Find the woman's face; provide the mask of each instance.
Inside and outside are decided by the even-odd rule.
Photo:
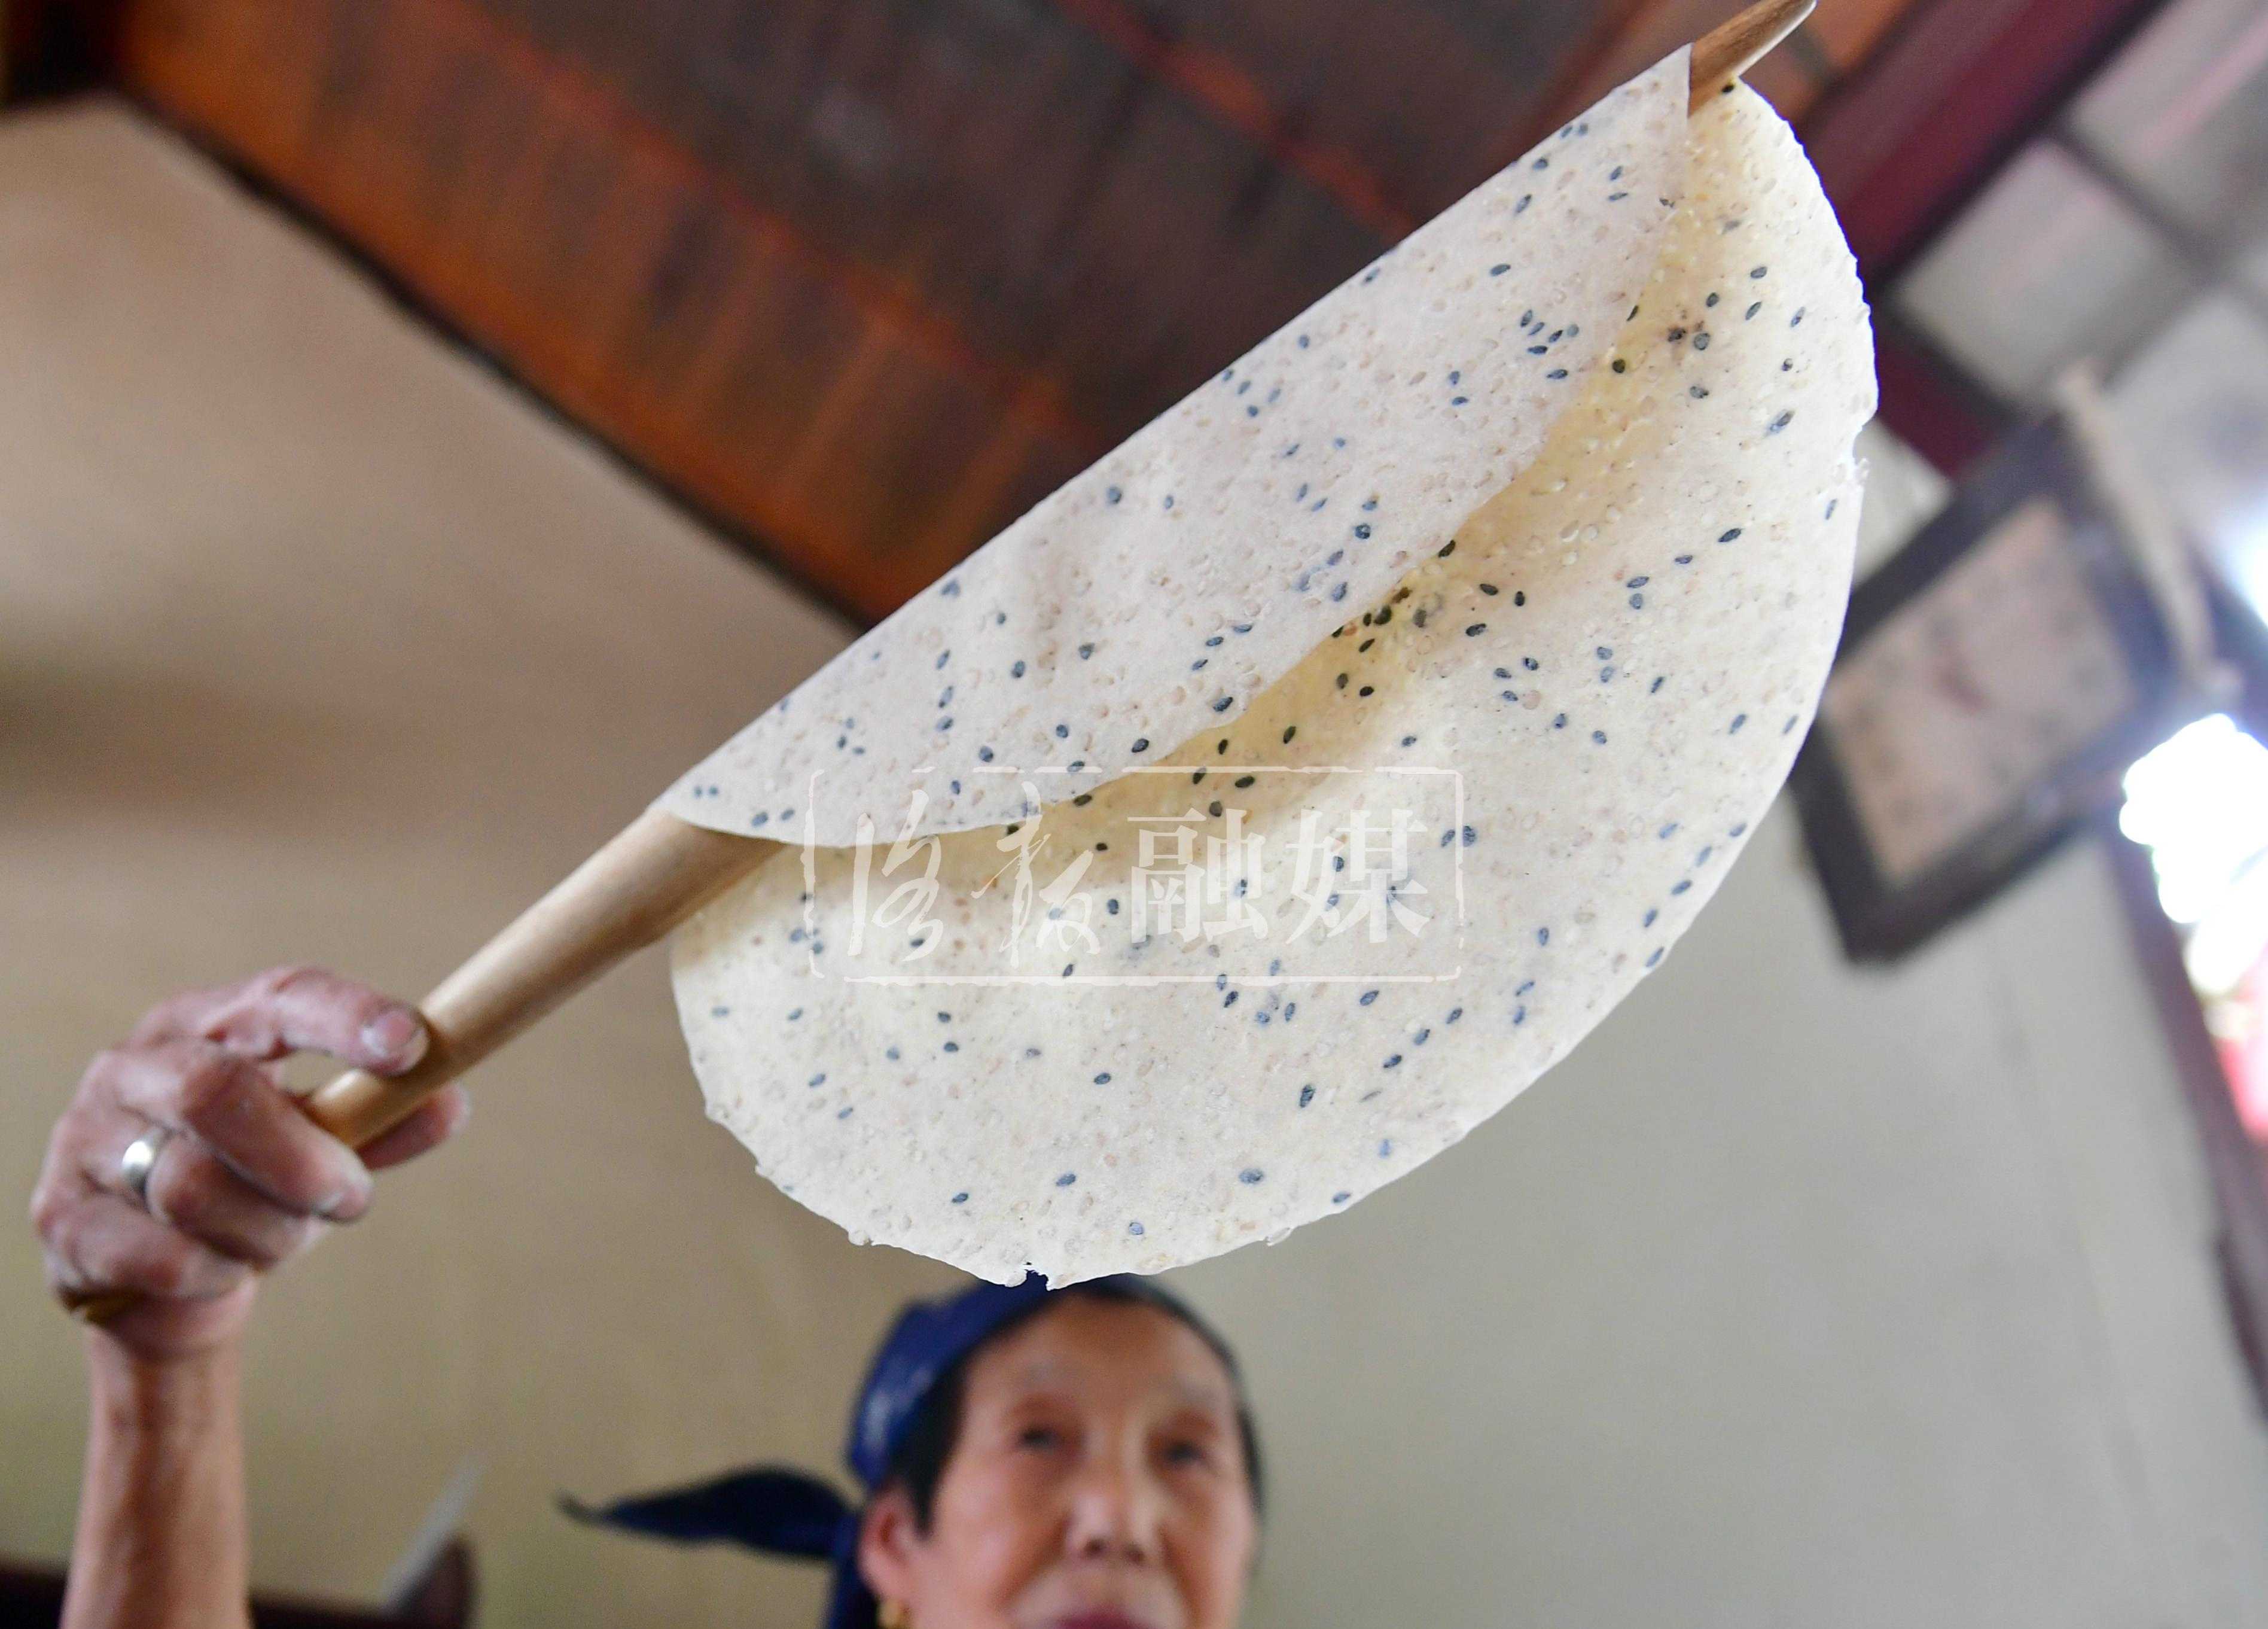
[[[928,1532],[917,1531],[909,1500],[896,1491],[877,1500],[862,1535],[861,1564],[878,1596],[903,1603],[914,1629],[1229,1629],[1238,1618],[1258,1535],[1230,1378],[1218,1356],[1182,1322],[1152,1307],[1072,1297],[979,1353],[966,1375],[959,1437],[938,1486]]]

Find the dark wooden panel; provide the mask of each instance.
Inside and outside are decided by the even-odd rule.
[[[1394,238],[1446,206],[1488,174],[1487,158],[1507,129],[1528,128],[1551,91],[1559,61],[1598,29],[1592,7],[1494,4],[1491,0],[1051,0],[1143,66],[1274,152],[1284,167],[1309,175],[1374,228]]]
[[[1734,0],[1614,0],[1591,8],[1484,0],[80,0],[116,21],[115,73],[136,92],[322,221],[431,312],[658,477],[856,612],[882,615],[1068,475],[1592,98],[1721,18]],[[1792,108],[1870,48],[1910,0],[1843,0],[1835,29],[1801,35],[1754,76]]]
[[[1958,478],[2014,426],[2008,412],[1967,384],[1962,375],[1889,313],[1876,313],[1876,367],[1880,416],[1884,424],[1945,475]]]
[[[703,507],[753,530],[782,561],[857,611],[882,615],[1009,519],[1038,470],[1060,480],[1113,439],[1074,413],[1057,378],[1000,357],[930,305],[749,197],[603,85],[560,66],[515,30],[453,0],[156,0],[127,7],[120,22],[118,71],[141,94],[323,217],[447,321]]]
[[[97,20],[69,0],[0,0],[0,103],[11,103],[80,88],[99,76],[103,58]]]
[[[946,313],[980,345],[1061,378],[1074,412],[1116,437],[1139,424],[1261,335],[1251,313],[1296,306],[1359,266],[1387,241],[1312,180],[1278,166],[1269,150],[1155,77],[1089,26],[1078,0],[848,0],[823,8],[675,0],[648,7],[597,6],[552,0],[479,0],[580,70],[611,85],[759,205],[792,218],[833,251],[876,269]],[[1197,278],[1227,264],[1269,286],[1227,300],[1198,297]],[[1276,260],[1260,259],[1249,227],[1261,211],[1299,219]]]
[[[1808,18],[1803,30],[1815,45],[1830,74],[1840,78],[1865,63],[1896,27],[1921,8],[1916,0],[1829,0]]]

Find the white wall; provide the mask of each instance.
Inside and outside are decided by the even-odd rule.
[[[2268,1625],[2268,1454],[2214,1295],[2199,1165],[2099,855],[2073,850],[1988,915],[1889,974],[1843,966],[1784,814],[1771,821],[1700,927],[1573,1059],[1459,1148],[1343,1218],[1182,1275],[1245,1347],[1274,1456],[1278,1500],[1254,1629],[1316,1624]],[[305,955],[414,991],[638,808],[681,765],[825,657],[842,630],[717,547],[166,137],[100,104],[0,123],[0,1190],[22,1194],[79,1063],[164,989]],[[909,1257],[859,1250],[773,1192],[701,1113],[653,957],[614,977],[483,1071],[466,1142],[385,1185],[376,1213],[271,1286],[254,1351],[251,1405],[259,1576],[293,1589],[367,1594],[462,1456],[489,1467],[473,1515],[494,1625],[812,1622],[815,1581],[728,1554],[679,1554],[571,1529],[547,1507],[554,1488],[603,1493],[767,1456],[829,1463],[856,1363],[896,1299],[949,1276]],[[0,1227],[0,1552],[58,1557],[67,1542],[81,1411],[73,1334],[41,1298],[29,1235]]]
[[[1784,809],[1665,967],[1559,1070],[1425,1172],[1265,1256],[1248,1252],[1185,1275],[1210,1301],[1234,1307],[1264,1397],[1300,1440],[1278,1548],[1270,1622],[2139,1625],[2268,1623],[2268,1466],[2210,1277],[2202,1176],[2100,855],[2074,850],[1990,915],[1886,976],[1840,966]],[[1329,1558],[1359,1533],[1359,1565]]]

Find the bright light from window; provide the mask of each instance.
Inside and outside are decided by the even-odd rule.
[[[2247,872],[2268,856],[2268,748],[2225,715],[2216,714],[2187,726],[2132,765],[2124,775],[2120,828],[2129,837],[2152,849],[2161,903],[2174,922],[2198,925],[2237,894]],[[2257,888],[2242,892],[2262,898]]]
[[[2190,935],[2183,955],[2193,984],[2203,993],[2217,996],[2232,992],[2261,960],[2264,950],[2268,950],[2268,866],[2256,865],[2237,880],[2229,891],[2208,911]]]

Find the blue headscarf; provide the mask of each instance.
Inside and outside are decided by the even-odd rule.
[[[875,1629],[879,1605],[859,1574],[856,1554],[862,1512],[822,1479],[789,1470],[764,1466],[731,1472],[709,1481],[591,1507],[563,1495],[560,1507],[578,1519],[684,1543],[725,1541],[771,1554],[826,1561],[834,1574],[825,1629]],[[846,1464],[867,1499],[881,1487],[940,1380],[995,1333],[1034,1313],[1050,1295],[1039,1274],[1013,1286],[981,1283],[948,1298],[907,1306],[878,1350],[854,1403],[844,1452]],[[1226,1350],[1189,1308],[1148,1279],[1122,1276],[1090,1281],[1064,1293],[1095,1290],[1160,1306],[1189,1324],[1226,1356]]]

